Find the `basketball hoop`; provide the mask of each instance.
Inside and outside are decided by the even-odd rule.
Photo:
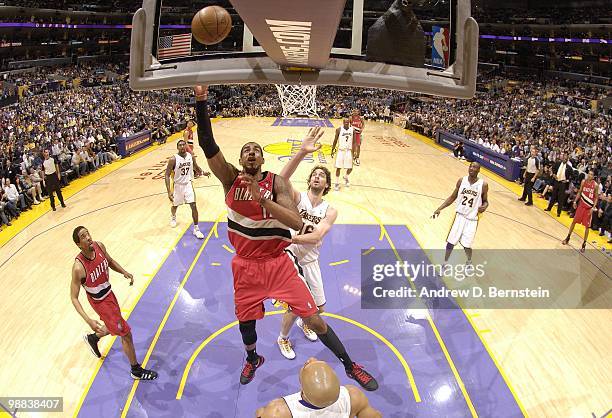
[[[299,116],[314,117],[318,118],[316,99],[316,85],[285,85],[275,84],[278,92],[282,107],[282,117],[288,117],[294,115]]]

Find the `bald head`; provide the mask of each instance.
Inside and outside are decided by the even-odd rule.
[[[314,358],[310,358],[305,364],[300,372],[300,381],[302,389],[302,396],[304,400],[317,407],[324,408],[331,405],[338,400],[340,389],[339,379],[331,367],[323,361],[318,360]]]

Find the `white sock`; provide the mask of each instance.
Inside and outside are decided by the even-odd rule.
[[[194,231],[199,231],[199,226],[196,224],[194,224],[194,228],[193,226]]]
[[[280,331],[279,338],[283,339],[287,339],[288,337],[288,333],[287,335],[283,335],[282,331],[281,333]]]

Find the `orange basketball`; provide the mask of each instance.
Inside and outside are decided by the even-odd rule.
[[[202,9],[194,15],[191,26],[193,35],[198,42],[207,45],[217,44],[227,37],[232,27],[232,22],[230,14],[224,8],[217,6],[209,6]]]

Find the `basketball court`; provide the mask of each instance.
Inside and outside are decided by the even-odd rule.
[[[2,321],[0,393],[15,396],[63,396],[63,413],[48,416],[113,417],[250,417],[270,400],[299,391],[298,371],[309,356],[325,360],[336,370],[342,384],[353,384],[332,354],[320,342],[309,343],[295,327],[290,335],[298,358],[286,361],[276,343],[283,311],[266,301],[266,317],[257,324],[258,351],[267,361],[250,385],[240,386],[239,376],[245,355],[234,310],[230,262],[234,252],[227,238],[227,221],[223,190],[217,178],[194,179],[203,241],[191,234],[191,214],[187,207],[179,207],[177,228],[169,228],[170,208],[163,180],[167,159],[176,152],[176,135],[164,145],[152,147],[71,184],[65,194],[68,207],[51,213],[47,203],[36,208],[0,249],[0,283],[6,295],[0,307]],[[519,283],[525,276],[536,277],[543,286],[563,283],[564,296],[578,298],[574,305],[561,298],[545,306],[465,306],[462,300],[443,298],[453,309],[438,309],[425,298],[420,305],[390,309],[365,309],[364,264],[372,254],[382,254],[379,262],[394,263],[407,251],[419,259],[435,259],[444,248],[454,211],[452,207],[433,220],[430,215],[450,195],[458,179],[468,174],[468,165],[430,139],[388,123],[370,121],[366,124],[359,165],[351,175],[351,185],[325,197],[338,211],[338,219],[323,243],[320,261],[327,297],[325,318],[342,339],[350,355],[376,377],[381,388],[367,394],[370,403],[386,417],[600,417],[610,413],[611,390],[612,302],[610,248],[598,240],[582,255],[578,228],[568,247],[560,245],[571,219],[546,214],[541,198],[532,209],[516,201],[521,187],[483,169],[479,174],[488,182],[490,207],[480,219],[474,246],[475,263],[498,249],[497,267],[509,281]],[[260,11],[244,0],[231,1],[245,23],[243,46],[221,45],[232,51],[197,49],[192,56],[158,60],[159,38],[189,26],[167,27],[161,0],[146,0],[133,19],[130,85],[139,91],[201,84],[256,83],[279,85],[284,114],[274,118],[226,118],[213,121],[214,135],[227,160],[236,165],[242,145],[254,140],[264,147],[264,169],[277,173],[298,149],[308,127],[323,126],[322,150],[306,157],[291,180],[296,189],[305,190],[307,176],[318,163],[333,170],[331,147],[335,130],[343,121],[318,118],[310,102],[316,98],[316,84],[396,89],[453,97],[472,97],[475,91],[478,27],[471,17],[469,0],[449,1],[450,54],[442,68],[411,62],[386,64],[363,44],[364,1],[326,1],[325,8],[307,3],[302,18],[325,23],[307,34],[321,47],[308,56],[313,60],[295,65],[260,27],[273,0],[259,1]],[[72,240],[72,230],[82,224],[135,279],[134,285],[112,272],[111,284],[133,333],[137,355],[143,366],[159,371],[159,378],[153,382],[132,380],[119,338],[104,337],[100,343],[103,359],[94,359],[81,337],[89,331],[69,301],[71,267],[78,250]],[[275,23],[286,28],[291,16],[281,10]],[[463,264],[465,254],[457,247],[452,260]],[[203,154],[199,146],[195,151],[204,169]],[[17,411],[19,417],[45,415]],[[83,308],[94,317],[82,294]],[[292,91],[281,92],[283,86],[299,86]],[[416,29],[412,39],[426,39]]]
[[[274,398],[298,391],[297,369],[311,355],[333,364],[343,384],[351,384],[331,354],[319,343],[311,343],[293,329],[291,336],[298,356],[293,362],[283,358],[275,345],[280,323],[279,311],[267,303],[268,316],[258,324],[258,350],[267,360],[252,384],[240,388],[238,377],[244,354],[234,314],[230,268],[231,248],[227,239],[222,189],[215,179],[199,178],[195,183],[204,241],[198,240],[187,229],[191,216],[186,206],[178,210],[179,227],[169,228],[169,209],[162,176],[166,158],[176,150],[174,141],[139,156],[70,197],[65,211],[47,212],[2,247],[1,283],[11,294],[0,307],[5,323],[1,358],[12,359],[3,365],[2,393],[26,396],[64,396],[64,416],[171,416],[244,417]],[[339,210],[339,218],[323,245],[321,261],[328,301],[326,318],[344,340],[353,357],[376,374],[381,388],[367,397],[386,416],[574,416],[603,415],[609,405],[610,334],[605,332],[612,318],[609,310],[515,310],[361,310],[360,257],[372,249],[442,249],[452,215],[448,211],[434,221],[428,216],[450,192],[455,180],[466,173],[467,166],[443,151],[393,125],[370,122],[362,154],[362,165],[354,171],[351,188],[328,194],[329,201]],[[72,260],[78,251],[71,239],[72,228],[83,224],[137,280],[132,288],[116,273],[111,280],[124,314],[132,326],[138,357],[160,372],[159,381],[135,383],[129,376],[120,341],[108,336],[100,342],[105,359],[95,360],[80,337],[88,330],[70,303],[68,292]],[[484,174],[489,182],[491,207],[480,223],[475,250],[488,249],[559,249],[567,226],[539,210],[518,205],[515,194],[498,176]],[[276,126],[273,118],[222,119],[212,125],[224,153],[230,161],[246,140],[256,139],[264,145],[267,169],[278,172],[291,152],[291,140],[299,141],[306,128]],[[585,291],[590,286],[610,294],[598,281],[609,280],[610,259],[594,250],[587,252],[592,278],[581,277]],[[306,176],[315,163],[332,164],[324,152],[302,163],[294,178],[296,188],[304,188]],[[328,128],[322,142],[330,144],[333,130]],[[580,241],[575,235],[571,244],[577,248]]]

